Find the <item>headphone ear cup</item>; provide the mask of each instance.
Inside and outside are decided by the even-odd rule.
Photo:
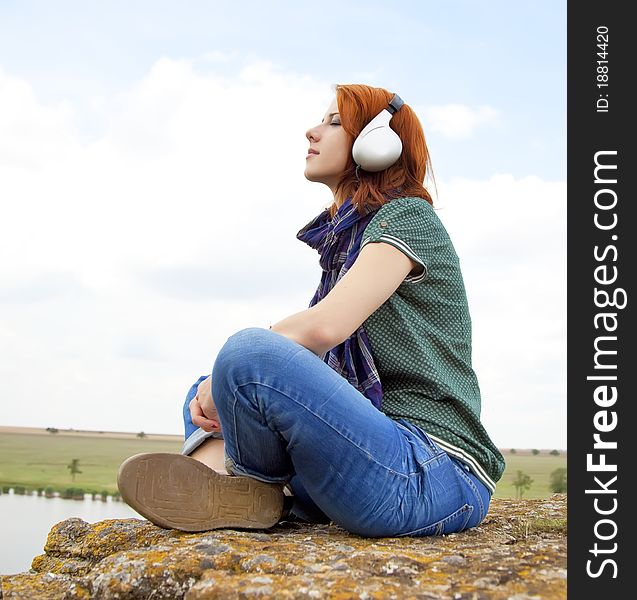
[[[387,124],[376,127],[358,136],[353,145],[352,150],[352,155],[355,162],[363,169],[367,171],[374,172],[382,171],[395,163],[402,153],[402,143],[398,135]]]

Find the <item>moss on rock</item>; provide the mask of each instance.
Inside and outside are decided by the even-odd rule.
[[[2,577],[2,600],[21,598],[35,599],[172,599],[306,598],[325,599],[372,598],[469,599],[541,598],[545,600],[566,598],[566,494],[555,494],[546,500],[519,500],[493,499],[489,513],[479,527],[446,536],[411,538],[362,538],[333,525],[310,525],[283,522],[268,531],[220,530],[194,534],[162,529],[140,519],[108,520],[93,524],[74,518],[56,524],[48,535],[44,554],[34,558],[30,572]]]

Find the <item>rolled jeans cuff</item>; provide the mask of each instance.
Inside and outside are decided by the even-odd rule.
[[[207,432],[200,428],[198,428],[186,439],[182,447],[181,454],[188,455],[191,453],[208,438],[221,439],[223,440],[223,433],[217,431]]]

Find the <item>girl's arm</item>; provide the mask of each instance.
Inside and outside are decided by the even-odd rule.
[[[292,315],[271,326],[271,330],[292,339],[320,356],[345,340],[378,308],[388,299],[412,270],[422,270],[422,266],[392,245],[382,242],[366,244],[349,270],[322,300],[308,309]]]

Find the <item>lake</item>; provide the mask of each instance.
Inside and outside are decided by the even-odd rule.
[[[123,502],[114,502],[110,497],[104,502],[87,497],[83,500],[70,500],[59,498],[50,498],[27,495],[16,495],[11,492],[0,495],[0,561],[0,575],[13,574],[29,570],[33,558],[42,553],[47,536],[53,525],[68,518],[77,517],[91,523],[106,519],[121,518],[143,518]]]

